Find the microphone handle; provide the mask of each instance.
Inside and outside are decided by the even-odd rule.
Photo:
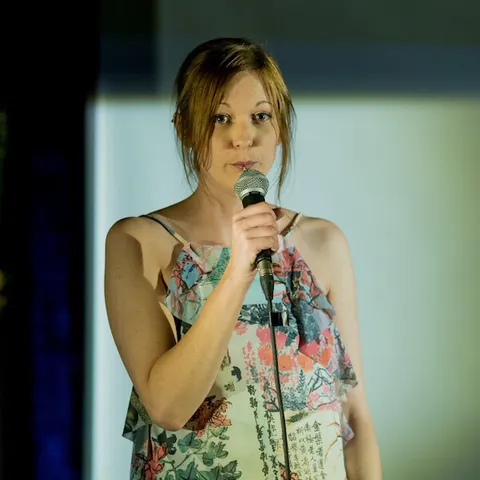
[[[274,284],[272,264],[272,252],[269,248],[261,251],[257,254],[255,263],[259,273],[262,290],[267,300],[271,300],[273,298],[274,288]],[[242,200],[243,207],[245,208],[250,205],[260,203],[266,201],[263,195],[257,191],[253,191],[246,195]]]
[[[266,201],[264,197],[260,192],[254,191],[245,196],[242,200],[243,207],[245,208],[248,206]],[[256,266],[258,266],[261,260],[266,260],[271,262],[271,250],[267,249],[268,250],[263,250],[258,253],[256,259]]]

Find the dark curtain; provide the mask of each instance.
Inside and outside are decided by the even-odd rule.
[[[84,223],[85,107],[88,97],[94,92],[98,70],[98,8],[93,0],[74,5],[58,1],[38,4],[11,3],[1,23],[8,29],[8,43],[3,42],[3,48],[9,50],[2,63],[0,109],[0,185],[0,305],[1,325],[0,442],[1,446],[0,479],[5,480],[28,478],[46,480],[80,480],[82,476],[84,328]]]

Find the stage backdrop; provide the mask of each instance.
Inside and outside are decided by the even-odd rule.
[[[87,290],[86,387],[85,480],[128,479],[131,444],[121,436],[131,385],[114,345],[105,313],[103,290],[104,248],[107,230],[118,218],[147,212],[177,201],[189,193],[175,149],[171,120],[171,94],[173,78],[184,56],[199,42],[218,36],[247,36],[263,43],[276,56],[294,98],[299,120],[294,171],[285,189],[284,204],[305,214],[325,217],[339,224],[349,239],[357,275],[360,328],[368,396],[379,439],[386,480],[465,480],[480,477],[480,467],[474,447],[478,442],[474,360],[478,334],[477,309],[480,227],[474,211],[480,202],[479,179],[480,121],[479,4],[471,1],[426,3],[395,2],[387,7],[379,1],[370,2],[368,9],[353,2],[276,2],[274,10],[270,4],[247,0],[238,5],[214,0],[207,3],[193,0],[136,4],[123,0],[103,0],[99,95],[90,105],[87,239]]]
[[[479,99],[406,96],[294,96],[298,117],[294,172],[285,190],[284,204],[307,215],[326,217],[340,225],[349,239],[357,276],[360,327],[366,386],[381,449],[385,479],[467,479],[479,474],[477,456],[479,414],[474,390],[476,346],[478,337],[478,307],[474,296],[479,290],[479,260],[477,252],[480,236],[477,208],[480,202],[478,153],[480,149],[480,103]],[[155,97],[100,98],[90,105],[89,217],[87,277],[88,301],[87,315],[90,343],[87,338],[90,429],[85,441],[88,465],[85,479],[100,480],[127,478],[132,444],[121,437],[131,386],[112,339],[105,311],[103,289],[105,237],[110,226],[119,218],[143,214],[181,199],[189,193],[177,155],[171,121],[170,99]]]

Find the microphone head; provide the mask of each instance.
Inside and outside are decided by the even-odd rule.
[[[235,185],[235,192],[238,197],[242,200],[247,195],[253,192],[259,193],[265,197],[266,197],[268,190],[269,186],[269,182],[266,176],[262,173],[257,170],[253,169],[247,169],[242,172]]]

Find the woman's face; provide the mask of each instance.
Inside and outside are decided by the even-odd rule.
[[[246,72],[235,76],[227,86],[225,94],[212,121],[215,125],[210,145],[210,155],[207,172],[208,182],[223,190],[234,192],[234,186],[244,167],[253,168],[267,174],[273,165],[279,140],[278,128],[274,113],[273,107],[267,98],[261,82],[255,74]]]

